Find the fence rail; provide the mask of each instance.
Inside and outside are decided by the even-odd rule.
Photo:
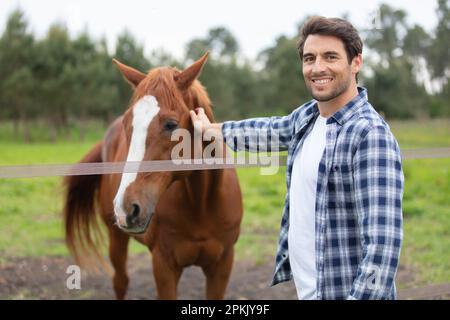
[[[236,167],[269,167],[273,165],[284,166],[286,162],[287,155],[270,155],[262,157],[243,157],[219,159],[171,160],[148,161],[136,162],[112,162],[90,163],[64,164],[46,164],[28,165],[0,166],[0,178],[26,178],[48,176],[58,176],[79,175],[114,174],[142,172],[181,171],[222,169]],[[441,158],[450,158],[450,148],[429,148],[425,149],[407,149],[402,151],[402,159],[408,159]]]

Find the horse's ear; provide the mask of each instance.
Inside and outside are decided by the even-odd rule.
[[[146,77],[146,75],[139,71],[122,63],[115,59],[113,59],[113,63],[115,63],[119,70],[127,81],[128,82],[133,86],[133,88],[137,87],[140,82]]]
[[[174,75],[174,79],[180,89],[187,89],[200,74],[203,67],[208,58],[209,52],[206,52],[201,58],[196,61],[190,66],[181,72],[177,74]]]

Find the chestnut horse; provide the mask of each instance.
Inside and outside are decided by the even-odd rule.
[[[223,299],[232,267],[235,243],[238,239],[243,211],[240,187],[235,169],[215,169],[168,172],[149,172],[97,175],[71,176],[65,179],[66,193],[64,212],[67,245],[78,263],[85,263],[86,257],[101,256],[98,244],[102,233],[96,218],[104,222],[109,238],[109,256],[114,270],[113,285],[117,299],[125,299],[129,280],[126,267],[128,242],[131,236],[151,250],[154,277],[159,299],[176,299],[178,282],[184,268],[193,265],[200,266],[206,277],[206,299]],[[82,159],[81,163],[131,161],[170,160],[172,148],[179,142],[171,140],[171,133],[178,128],[185,128],[194,137],[194,129],[188,112],[197,107],[203,107],[209,118],[213,119],[211,104],[205,89],[197,79],[207,58],[207,54],[183,71],[170,67],[160,67],[150,70],[147,75],[114,60],[125,79],[133,86],[134,90],[130,105],[124,114],[109,127],[103,139]]]

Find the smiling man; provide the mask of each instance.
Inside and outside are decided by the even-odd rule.
[[[404,182],[399,146],[388,125],[369,103],[366,89],[357,86],[357,75],[362,65],[362,42],[355,28],[347,21],[335,18],[312,17],[303,25],[298,46],[305,82],[313,98],[285,117],[259,118],[211,124],[202,109],[190,113],[197,128],[220,131],[225,142],[236,151],[240,150],[257,151],[261,150],[288,151],[286,177],[287,189],[272,285],[293,279],[300,299],[396,299],[395,278],[398,265],[403,234],[402,225],[402,202]],[[242,136],[246,137],[243,144],[236,143]]]

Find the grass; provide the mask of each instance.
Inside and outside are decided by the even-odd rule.
[[[418,121],[414,120],[404,121],[390,121],[389,124],[402,149],[425,148],[450,147],[450,119],[437,119],[435,120],[426,120]]]
[[[405,180],[404,209],[404,242],[401,262],[414,267],[419,272],[417,280],[418,284],[431,283],[450,282],[450,159],[418,159],[406,161],[404,165]]]
[[[260,168],[240,168],[238,171],[243,196],[244,212],[240,238],[236,246],[238,259],[252,259],[257,263],[261,263],[266,262],[268,256],[274,256],[278,240],[278,233],[281,222],[283,204],[286,192],[285,175],[285,167],[282,167],[276,175],[260,175]]]
[[[0,221],[1,225],[0,240],[0,257],[18,256],[66,255],[67,253],[62,237],[63,232],[60,213],[62,205],[62,179],[58,177],[43,177],[41,178],[19,179],[8,179],[0,180]],[[92,142],[79,143],[39,143],[28,145],[16,143],[2,143],[0,145],[0,165],[6,165],[48,163],[68,163],[75,162],[77,158],[88,150],[92,146]]]
[[[418,284],[450,282],[450,159],[421,159],[404,161],[404,170],[406,179],[404,201],[404,243],[401,260],[402,264],[414,266]],[[63,232],[60,214],[62,199],[61,179],[57,177],[0,180],[0,262],[14,256],[68,255],[63,240]],[[245,210],[242,226],[242,232],[236,247],[237,259],[250,259],[258,263],[265,263],[274,257],[277,245],[279,228],[286,189],[285,182],[285,169],[283,166],[276,175],[262,176],[258,168],[239,169],[238,173],[240,178]],[[85,142],[62,140],[55,143],[43,142],[25,144],[17,140],[11,141],[6,138],[11,136],[12,127],[0,127],[0,165],[51,163],[74,163],[85,154],[102,135],[103,129],[99,126],[91,125]],[[402,148],[450,147],[450,124],[449,120],[390,122],[391,127]],[[144,247],[133,242],[130,251],[134,253],[147,251]]]
[[[55,141],[52,140],[51,137],[48,123],[41,120],[37,120],[29,124],[29,130],[31,141],[31,143],[40,144],[44,142],[53,143],[64,143],[71,139],[74,142],[80,142],[82,137],[81,132],[83,133],[83,138],[87,141],[91,141],[101,139],[105,131],[105,127],[101,122],[92,120],[83,121],[83,126],[81,126],[80,122],[74,123],[69,123],[69,127],[64,132],[60,132]],[[17,143],[21,144],[23,141],[23,133],[22,126],[19,126],[19,134],[16,134],[13,123],[9,121],[7,122],[0,122],[0,142],[9,143]]]

